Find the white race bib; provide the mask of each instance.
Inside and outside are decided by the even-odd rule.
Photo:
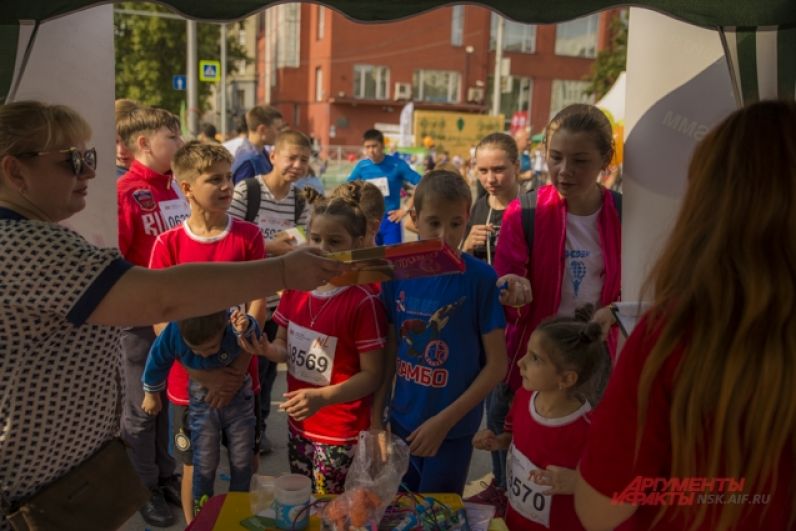
[[[377,187],[381,192],[384,197],[389,197],[390,193],[389,185],[387,177],[379,177],[374,179],[368,179],[368,183],[369,182]]]
[[[161,214],[168,230],[183,224],[181,223],[190,216],[190,209],[188,203],[182,199],[173,199],[159,202],[159,206]]]
[[[257,219],[257,222],[265,239],[270,240],[274,239],[276,235],[286,230],[294,227],[294,221],[292,217],[288,219],[275,213],[261,210]]]
[[[331,336],[327,336],[291,322],[288,327],[287,345],[288,349],[288,371],[294,377],[305,382],[319,386],[325,386],[330,384],[332,370],[338,338]]]
[[[507,493],[509,502],[514,510],[527,519],[542,525],[546,528],[550,528],[550,515],[552,500],[552,496],[541,494],[551,487],[538,484],[529,479],[531,472],[538,469],[531,461],[512,444],[509,450],[507,458]]]

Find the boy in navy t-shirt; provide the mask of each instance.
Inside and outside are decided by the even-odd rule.
[[[394,359],[387,359],[384,384],[374,400],[372,424],[376,427],[383,425],[382,414],[395,375],[395,385],[389,407],[391,429],[410,444],[411,464],[404,481],[411,490],[419,492],[463,492],[472,453],[471,438],[479,430],[482,414],[482,400],[505,376],[507,360],[504,333],[505,319],[499,296],[496,273],[490,266],[464,253],[462,257],[466,266],[464,273],[382,283],[382,296],[390,323],[388,348]],[[424,176],[416,190],[412,218],[422,239],[443,239],[452,249],[458,249],[465,233],[471,202],[470,188],[458,174],[439,169]]]
[[[384,196],[385,212],[376,240],[377,245],[387,245],[402,242],[401,221],[411,209],[411,198],[405,209],[401,207],[401,191],[405,182],[416,186],[422,177],[403,160],[399,156],[384,154],[384,136],[379,130],[371,129],[363,133],[363,147],[367,157],[359,162],[352,171],[346,181],[352,181],[360,179],[365,180],[377,186]]]

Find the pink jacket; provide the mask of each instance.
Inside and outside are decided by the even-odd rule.
[[[507,324],[506,331],[507,350],[510,362],[506,381],[513,390],[519,389],[521,381],[516,362],[524,355],[531,333],[544,318],[555,315],[559,309],[564,269],[564,251],[566,231],[566,202],[561,198],[553,185],[546,185],[539,189],[535,213],[533,247],[532,253],[528,248],[523,227],[520,200],[516,199],[508,206],[504,214],[494,260],[494,268],[499,276],[511,273],[526,277],[530,280],[533,292],[532,304],[519,309],[506,307]],[[598,228],[604,260],[604,282],[599,303],[602,307],[619,299],[621,287],[621,224],[619,215],[609,190],[603,189],[603,207],[598,217]],[[616,343],[615,330],[608,339],[613,353]]]

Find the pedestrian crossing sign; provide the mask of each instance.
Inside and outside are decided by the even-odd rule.
[[[221,66],[220,61],[212,60],[201,60],[199,63],[199,77],[200,81],[209,82],[215,82],[220,81],[220,72]]]

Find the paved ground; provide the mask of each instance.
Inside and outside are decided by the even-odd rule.
[[[287,426],[286,415],[274,407],[268,424],[268,436],[275,450],[269,455],[260,458],[259,474],[278,475],[289,472],[287,457]],[[471,464],[468,478],[469,484],[465,491],[466,496],[481,490],[480,480],[488,480],[491,475],[491,464],[488,452],[475,451]],[[167,529],[173,531],[184,529],[185,525],[181,510],[173,507],[175,515],[179,515],[178,524],[168,528],[156,528],[146,525],[138,512],[121,529],[125,531],[135,531]],[[228,483],[220,480],[219,476],[228,476],[229,468],[223,460],[216,478],[216,493],[226,492],[228,488]],[[275,399],[285,393],[285,367],[281,366],[275,385],[273,395]]]

